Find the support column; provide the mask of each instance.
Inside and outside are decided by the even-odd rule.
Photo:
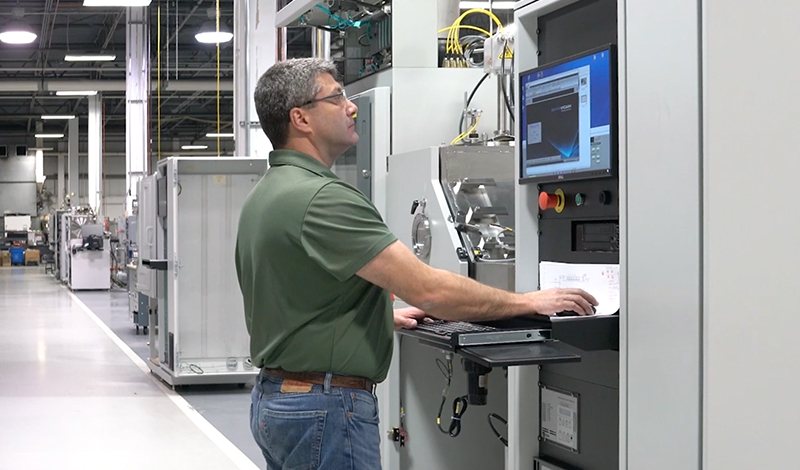
[[[43,184],[45,180],[44,173],[44,156],[42,150],[35,150],[35,156],[36,180],[37,184]],[[35,130],[37,134],[43,133],[43,121],[38,121],[35,125]],[[42,138],[37,138],[35,142],[36,148],[40,149],[43,148],[44,142]]]
[[[102,221],[104,216],[102,208],[102,202],[103,198],[102,187],[102,96],[99,94],[88,98],[88,198],[88,202],[97,216],[98,221]]]
[[[79,205],[79,199],[80,195],[79,182],[80,169],[79,164],[79,117],[70,120],[68,126],[68,189],[67,193],[73,206]]]
[[[57,189],[56,187],[57,195],[57,207],[60,208],[64,203],[64,197],[66,188],[65,185],[65,161],[66,159],[64,155],[65,150],[65,146],[63,142],[59,141],[56,148],[58,154],[57,159],[58,164]]]
[[[125,213],[132,214],[133,200],[137,198],[137,184],[147,173],[147,163],[149,152],[149,133],[148,108],[150,77],[148,20],[147,9],[143,7],[127,8],[126,37],[126,191]]]
[[[245,0],[234,2],[235,31],[234,40],[234,121],[235,155],[266,158],[272,149],[272,145],[261,128],[253,99],[256,85],[261,75],[276,62],[277,48],[277,30],[275,26],[276,4],[275,0]]]

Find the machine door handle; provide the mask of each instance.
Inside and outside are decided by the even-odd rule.
[[[414,215],[419,207],[421,206],[423,211],[424,212],[426,204],[426,200],[424,199],[413,200],[411,207],[411,215]]]
[[[168,260],[146,260],[142,259],[142,264],[149,267],[151,269],[166,271],[168,268]]]

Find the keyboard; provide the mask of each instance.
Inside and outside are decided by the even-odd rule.
[[[455,333],[474,333],[496,331],[498,328],[459,321],[452,321],[436,320],[432,322],[419,322],[417,328],[419,330],[430,332],[442,336],[450,336]]]

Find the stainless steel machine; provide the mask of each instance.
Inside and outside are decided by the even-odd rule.
[[[514,148],[508,145],[488,146],[465,146],[433,147],[405,154],[393,155],[389,158],[389,175],[387,183],[387,223],[394,233],[415,252],[418,258],[431,265],[472,277],[486,284],[513,291],[515,247],[514,224]]]

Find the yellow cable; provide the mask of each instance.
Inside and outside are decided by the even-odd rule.
[[[216,50],[217,54],[217,64],[216,77],[217,81],[216,86],[217,110],[217,157],[221,156],[220,141],[221,126],[220,107],[220,43],[217,42]],[[219,23],[220,21],[220,0],[216,0],[216,32],[219,33],[220,29]]]
[[[480,28],[472,26],[465,25],[463,26],[452,26],[441,29],[437,31],[437,34],[448,30],[448,34],[446,38],[446,51],[447,53],[451,52],[450,43],[450,32],[455,28],[472,29],[477,30],[488,35],[488,32]]]
[[[450,145],[455,145],[466,137],[470,135],[477,127],[480,121],[480,115],[479,115],[476,120],[472,127],[465,132],[461,134],[451,141]]]
[[[499,31],[503,33],[504,28],[498,17],[493,13],[484,9],[470,9],[458,17],[453,24],[452,29],[449,31],[448,38],[452,38],[450,50],[463,55],[463,48],[460,46],[458,32],[461,26],[461,21],[467,16],[474,13],[482,13],[487,15],[497,23]]]
[[[492,36],[490,32],[482,28],[470,25],[462,25],[458,27],[461,29],[469,29],[478,31],[490,37]],[[443,28],[436,32],[439,33],[450,30],[455,26],[450,26],[450,27]]]
[[[158,24],[157,35],[157,156],[158,160],[161,160],[161,93],[160,82],[161,74],[160,76],[161,38],[161,7],[159,3],[157,17]]]

